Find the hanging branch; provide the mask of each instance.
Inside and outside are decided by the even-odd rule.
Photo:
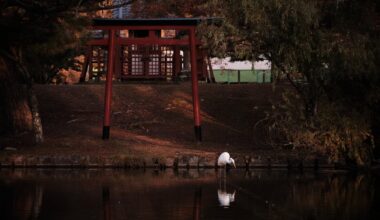
[[[127,1],[122,1],[122,3],[116,4],[106,5],[93,7],[87,8],[83,8],[77,11],[80,12],[89,12],[93,11],[108,10],[123,7],[131,4],[137,0],[125,0]]]
[[[90,12],[102,10],[108,10],[112,9],[126,6],[131,4],[137,0],[125,0],[119,1],[121,2],[117,4],[95,5],[104,2],[104,0],[80,0],[68,2],[61,1],[63,3],[57,2],[54,7],[51,3],[49,7],[45,5],[40,1],[36,1],[14,0],[8,0],[1,3],[1,8],[17,7],[22,8],[28,11],[36,12],[37,13],[41,12],[48,13],[57,13],[67,11],[74,8],[76,12]]]

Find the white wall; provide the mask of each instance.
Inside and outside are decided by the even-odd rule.
[[[252,62],[250,61],[239,61],[231,62],[229,57],[221,59],[217,58],[212,58],[211,61],[213,70],[214,69],[227,69],[240,70],[244,70],[251,69],[252,67]],[[254,69],[259,70],[264,70],[271,69],[271,65],[269,61],[256,61],[258,62],[254,62]]]

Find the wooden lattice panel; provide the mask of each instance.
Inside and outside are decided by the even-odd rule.
[[[131,77],[136,78],[136,77],[145,78],[164,78],[168,76],[172,76],[173,72],[173,48],[170,46],[148,45],[129,45],[127,46],[122,46],[121,61],[122,76],[125,78]]]
[[[163,72],[165,76],[172,76],[173,74],[173,59],[174,51],[172,47],[168,46],[161,46],[161,55],[162,53],[161,60],[161,64],[160,69],[161,67],[161,72]]]
[[[105,47],[101,46],[94,46],[92,49],[91,61],[92,77],[101,77],[101,75],[106,73],[107,71],[107,51]]]
[[[130,66],[129,58],[130,60],[129,55],[129,47],[127,46],[122,46],[121,49],[121,69],[122,73],[128,73],[129,71],[129,64]]]

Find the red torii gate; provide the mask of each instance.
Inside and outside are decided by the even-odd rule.
[[[112,81],[115,68],[115,47],[121,45],[189,45],[190,51],[191,75],[192,86],[193,108],[194,125],[195,137],[197,141],[202,141],[201,123],[198,88],[198,78],[197,67],[196,42],[195,29],[198,24],[203,21],[211,22],[214,19],[188,18],[160,18],[158,19],[94,19],[92,29],[108,32],[108,38],[94,39],[90,40],[89,45],[100,45],[108,47],[107,71],[106,75],[105,92],[103,131],[102,139],[109,139],[110,133],[111,101],[112,103]],[[156,36],[155,31],[168,30],[183,31],[187,32],[188,37],[167,39]],[[116,37],[116,33],[120,37],[120,31],[148,31],[148,38],[124,38]]]

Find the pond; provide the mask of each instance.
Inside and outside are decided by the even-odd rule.
[[[98,219],[102,220],[133,219],[163,219],[168,220],[177,219],[311,219],[380,219],[380,176],[373,174],[355,174],[335,171],[303,172],[290,172],[286,170],[231,170],[226,174],[212,169],[208,170],[148,170],[66,169],[0,169],[0,219],[42,219],[69,220]]]

